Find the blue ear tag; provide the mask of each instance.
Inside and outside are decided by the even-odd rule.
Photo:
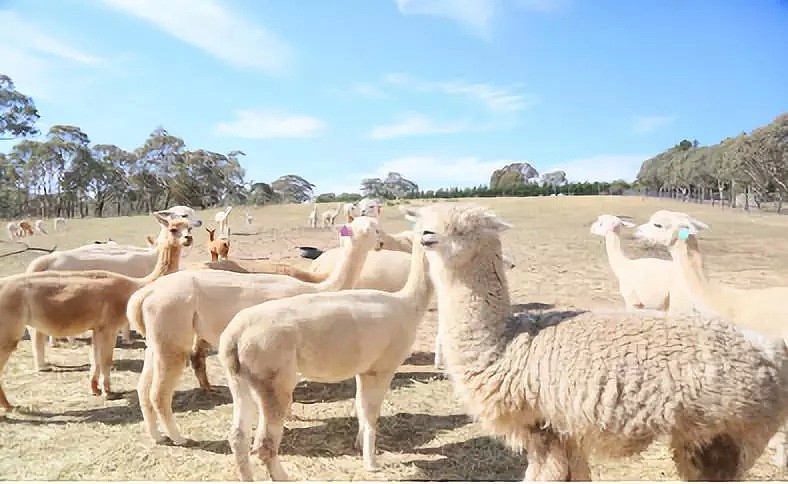
[[[678,238],[682,240],[687,240],[690,234],[690,232],[688,228],[683,228],[679,230],[678,234]]]

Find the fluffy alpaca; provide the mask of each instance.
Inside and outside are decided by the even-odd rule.
[[[260,419],[251,453],[256,453],[267,468],[272,480],[287,480],[288,476],[279,461],[278,450],[283,433],[283,421],[292,401],[292,394],[300,375],[307,379],[322,382],[338,382],[356,376],[355,408],[360,427],[355,444],[362,446],[364,466],[368,470],[376,470],[376,436],[377,422],[385,395],[395,372],[409,354],[432,291],[421,246],[414,244],[409,277],[404,287],[394,293],[376,290],[352,290],[301,295],[267,302],[241,310],[231,321],[220,337],[218,353],[226,372],[234,406],[229,441],[241,480],[253,480],[250,459],[250,436],[257,406]]]
[[[201,387],[210,390],[204,365],[205,358],[201,354],[207,344],[214,347],[218,345],[219,336],[230,320],[240,310],[265,301],[311,292],[333,291],[353,287],[369,250],[379,248],[377,221],[362,216],[339,230],[351,240],[345,247],[347,257],[323,283],[308,283],[285,275],[269,274],[244,274],[222,271],[187,270],[172,274],[132,295],[127,308],[128,319],[146,338],[147,346],[143,368],[137,387],[140,405],[148,434],[157,442],[163,441],[157,425],[157,417],[162,421],[168,437],[178,445],[185,442],[173,417],[171,405],[174,389],[186,359],[192,353],[192,365]]]
[[[551,311],[543,314],[511,314],[508,286],[502,265],[500,233],[510,226],[478,205],[443,204],[421,209],[420,243],[425,246],[432,280],[436,287],[441,332],[448,374],[461,401],[486,432],[503,437],[512,448],[529,453],[525,480],[590,480],[587,455],[627,456],[642,452],[656,437],[669,436],[673,459],[681,478],[695,480],[741,479],[762,452],[770,437],[778,430],[788,411],[788,350],[785,345],[746,336],[734,326],[718,319],[702,319],[699,315],[682,317],[652,316],[622,312]]]
[[[680,269],[698,309],[705,314],[719,316],[743,328],[757,332],[770,338],[779,339],[788,343],[788,304],[788,287],[774,287],[758,289],[741,289],[723,285],[709,280],[706,274],[697,238],[699,230],[708,228],[706,224],[683,213],[661,210],[653,214],[647,222],[639,227],[637,233],[638,237],[667,247]],[[788,456],[788,435],[783,430],[775,439],[777,450],[775,457],[775,464],[781,467],[786,467]]]
[[[670,295],[671,286],[675,271],[671,261],[653,258],[630,259],[622,253],[620,233],[621,225],[632,228],[636,225],[613,215],[603,214],[591,226],[589,233],[604,237],[608,260],[611,268],[618,281],[619,289],[627,310],[644,309],[667,310],[672,299]]]
[[[18,223],[13,221],[7,223],[6,228],[9,240],[14,241],[19,236],[20,228]]]
[[[53,230],[58,232],[61,227],[61,225],[64,229],[66,225],[66,220],[61,217],[57,217],[53,219]]]
[[[228,205],[224,210],[221,210],[215,214],[214,219],[218,226],[220,236],[229,237],[230,235],[229,222],[228,218],[231,211],[233,207]]]
[[[34,226],[35,232],[37,232],[43,234],[47,234],[47,232],[44,226],[44,220],[40,219],[39,219],[35,221]]]
[[[351,222],[356,217],[362,215],[358,207],[357,203],[345,203],[342,207],[342,212],[346,218],[347,222]]]
[[[192,243],[191,227],[186,220],[171,221],[159,215],[154,214],[161,225],[167,227],[169,237],[159,251],[159,258],[153,271],[145,278],[134,278],[106,271],[51,271],[13,275],[0,280],[0,373],[4,367],[11,353],[23,335],[26,325],[55,336],[75,335],[92,329],[93,358],[91,364],[91,389],[94,395],[101,395],[98,379],[101,372],[104,395],[110,395],[110,373],[116,333],[125,320],[125,312],[128,299],[134,291],[154,281],[161,276],[178,269],[181,246],[188,246]],[[0,406],[9,411],[12,407],[0,385]]]
[[[208,229],[206,226],[206,231],[208,232],[209,236],[208,246],[212,261],[227,260],[230,246],[230,242],[226,238],[220,237],[219,239],[215,239],[215,229]]]
[[[318,217],[318,208],[316,204],[315,203],[312,210],[309,215],[308,220],[308,221],[310,228],[315,228],[317,227]]]
[[[158,258],[158,251],[127,245],[120,245],[108,238],[108,242],[88,244],[70,250],[58,251],[38,257],[28,265],[26,272],[102,270],[136,278],[145,277],[153,271]],[[30,335],[34,350],[35,366],[39,371],[47,368],[45,357],[47,335],[33,328],[29,328]],[[183,206],[172,206],[174,207],[154,213],[171,220],[185,219],[193,226],[201,226],[202,222],[191,208]],[[166,243],[169,234],[166,227],[161,226],[156,241],[149,242],[154,250],[158,244]],[[120,331],[123,342],[131,342],[131,336],[128,322],[124,320],[124,324]],[[50,343],[54,343],[55,338],[50,338]]]

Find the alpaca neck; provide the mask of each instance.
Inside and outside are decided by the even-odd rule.
[[[621,241],[620,236],[617,232],[609,231],[605,236],[605,242],[606,250],[610,266],[615,274],[618,275],[626,263],[629,259],[623,254],[621,247]]]
[[[412,246],[410,267],[408,277],[404,286],[396,293],[398,296],[415,302],[418,308],[425,308],[433,292],[433,285],[430,280],[425,256],[423,246],[419,243],[413,243]]]
[[[167,274],[179,271],[179,266],[181,251],[181,247],[177,242],[169,241],[164,245],[159,245],[158,249],[158,255],[156,263],[151,273],[147,276],[137,280],[142,285],[146,285]]]
[[[678,240],[671,246],[670,253],[682,276],[693,298],[698,300],[708,309],[725,317],[725,309],[728,305],[720,287],[710,282],[704,272],[702,257],[700,253],[697,240],[694,236],[690,236],[686,241]]]
[[[368,255],[369,248],[360,245],[350,238],[342,248],[342,257],[340,261],[327,278],[322,282],[318,284],[322,290],[335,291],[353,288],[360,275],[362,269]]]
[[[494,239],[492,250],[480,251],[466,267],[456,271],[431,264],[434,259],[430,258],[432,279],[436,284],[438,298],[439,330],[444,349],[447,368],[455,380],[464,381],[482,373],[499,359],[510,341],[506,334],[510,311],[510,302],[508,286],[502,262],[500,240]]]

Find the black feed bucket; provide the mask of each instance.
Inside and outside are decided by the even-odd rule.
[[[315,259],[319,257],[323,252],[323,251],[314,247],[308,246],[299,246],[300,253],[301,257],[309,259]]]

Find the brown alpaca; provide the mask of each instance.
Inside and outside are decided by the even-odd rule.
[[[211,256],[211,261],[227,260],[230,246],[229,240],[223,238],[215,239],[215,229],[208,229],[206,226],[206,230],[209,235],[209,240],[208,245]]]
[[[28,236],[32,236],[34,233],[32,226],[29,221],[25,220],[23,220],[19,222],[19,236],[21,237]]]
[[[171,221],[157,213],[152,214],[167,230],[160,247],[156,264],[152,272],[146,277],[138,278],[100,270],[70,271],[49,271],[19,274],[0,279],[0,374],[25,331],[25,326],[55,337],[76,335],[92,329],[93,357],[91,367],[91,389],[94,395],[101,395],[98,380],[101,372],[104,394],[111,395],[109,375],[112,361],[116,333],[127,321],[125,316],[128,299],[137,290],[164,275],[178,270],[181,248],[192,244],[191,225],[188,220],[180,219]],[[0,406],[7,410],[12,408],[0,384]]]

